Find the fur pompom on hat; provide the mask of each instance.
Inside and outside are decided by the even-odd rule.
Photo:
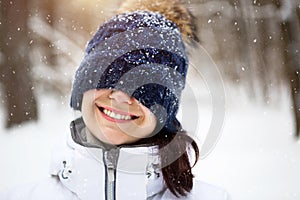
[[[181,93],[184,88],[188,65],[188,58],[186,52],[185,45],[180,31],[177,25],[158,12],[154,12],[147,10],[141,11],[132,11],[117,15],[99,27],[98,30],[88,44],[85,53],[84,57],[77,71],[76,71],[71,98],[71,107],[76,110],[81,110],[83,93],[91,89],[117,89],[122,91],[135,98],[154,113],[157,118],[160,128],[164,127],[172,132],[177,132],[180,127],[180,125],[176,118]]]

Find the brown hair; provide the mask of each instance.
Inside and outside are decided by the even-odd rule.
[[[176,197],[185,196],[192,190],[193,186],[193,179],[194,177],[191,171],[192,167],[197,163],[199,156],[199,150],[197,145],[195,141],[188,135],[186,131],[182,130],[175,133],[170,132],[164,128],[160,131],[154,136],[150,138],[146,138],[139,141],[139,143],[145,143],[149,144],[158,145],[159,149],[159,153],[161,161],[162,172],[165,184],[168,188]],[[188,153],[189,147],[193,148],[195,155],[195,161],[193,165],[191,165],[190,160]]]

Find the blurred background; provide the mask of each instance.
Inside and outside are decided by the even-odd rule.
[[[193,172],[204,181],[225,188],[231,195],[233,199],[272,199],[277,200],[300,199],[300,145],[299,141],[300,125],[300,0],[192,0],[183,2],[195,16],[199,27],[198,34],[200,42],[217,66],[222,78],[225,90],[225,110],[226,116],[223,122],[222,134],[212,152],[200,161]],[[0,157],[0,192],[19,184],[38,180],[43,177],[47,177],[47,172],[52,149],[59,143],[63,143],[65,135],[69,133],[68,126],[70,121],[75,117],[69,106],[69,98],[73,75],[82,58],[86,44],[101,23],[112,16],[122,1],[92,0],[43,0],[5,0],[0,2]],[[206,133],[209,126],[213,108],[211,96],[207,83],[208,78],[191,71],[189,77],[188,84],[193,90],[198,103],[199,123],[197,131]]]

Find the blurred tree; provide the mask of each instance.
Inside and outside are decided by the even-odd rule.
[[[102,22],[114,13],[122,1],[94,0],[87,1],[77,0],[72,1],[62,0],[29,0],[16,2],[7,0],[8,1],[0,1],[1,8],[0,33],[0,70],[5,100],[8,110],[8,127],[23,121],[37,118],[35,98],[31,89],[34,85],[61,96],[69,92],[71,81],[71,76],[80,61],[82,52],[87,41]],[[254,99],[262,99],[267,103],[273,100],[272,94],[277,93],[283,84],[290,86],[292,98],[294,115],[296,120],[296,130],[299,137],[300,127],[300,82],[299,78],[300,20],[299,1],[275,0],[255,0],[251,1],[245,0],[183,0],[192,11],[198,20],[199,30],[199,36],[201,43],[207,50],[216,62],[227,82],[247,90],[247,94]],[[32,79],[30,71],[32,64],[35,72]],[[26,10],[29,4],[30,10]],[[29,31],[31,40],[28,36]],[[29,30],[27,25],[29,21]]]
[[[274,0],[222,0],[218,1],[204,0],[190,0],[188,4],[194,14],[199,20],[199,32],[201,43],[208,51],[216,62],[227,82],[247,90],[247,94],[255,100],[260,99],[264,100],[267,104],[274,99],[276,94],[280,92],[282,85],[289,87],[292,101],[292,109],[295,120],[295,135],[300,136],[300,30],[300,1]]]
[[[299,53],[300,49],[300,8],[294,8],[296,12],[293,12],[293,16],[286,19],[286,21],[282,23],[282,30],[285,43],[285,62],[287,66],[287,82],[289,83],[291,92],[292,100],[292,108],[295,120],[295,126],[296,134],[299,138],[300,134],[300,58]]]
[[[2,54],[2,59],[0,64],[1,80],[4,90],[2,95],[6,106],[7,118],[6,126],[11,127],[16,124],[20,124],[25,121],[37,119],[37,107],[33,89],[34,91],[30,68],[31,66],[28,53],[30,46],[30,40],[28,36],[28,32],[27,21],[29,13],[27,8],[28,4],[28,0],[17,1],[10,1],[0,1],[1,15],[0,34],[1,32],[0,43],[0,50]]]
[[[32,7],[34,7],[37,12],[37,13],[50,27],[54,28],[55,24],[56,16],[55,9],[56,11],[56,1],[52,0],[42,0],[44,1],[31,0],[32,4],[31,2]],[[57,67],[57,52],[55,48],[55,45],[50,41],[44,38],[39,37],[39,45],[41,48],[42,53],[43,57],[41,59],[45,64],[51,67]]]

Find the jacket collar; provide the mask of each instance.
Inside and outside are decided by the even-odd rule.
[[[67,143],[67,148],[58,151],[53,157],[50,171],[52,175],[58,176],[61,183],[66,187],[77,195],[81,199],[104,199],[105,180],[103,157],[103,151],[108,151],[112,149],[112,147],[101,142],[92,136],[85,127],[81,118],[76,120],[71,123],[71,137],[68,138]],[[160,163],[157,146],[146,147],[148,146],[125,146],[123,147],[118,147],[119,154],[117,162],[116,185],[116,193],[118,199],[146,199],[146,198],[157,194],[165,189],[163,182],[162,174],[159,168]]]

